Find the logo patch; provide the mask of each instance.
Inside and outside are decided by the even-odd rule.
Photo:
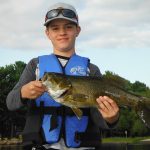
[[[72,68],[71,68],[70,72],[72,75],[76,75],[87,76],[88,75],[87,72],[88,74],[87,70],[84,70],[86,69],[81,66],[76,66]]]

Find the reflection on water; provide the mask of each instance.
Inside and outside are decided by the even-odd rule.
[[[114,144],[108,143],[110,144],[102,144],[102,146],[100,150],[150,150],[150,143],[148,144],[133,144],[135,145],[131,144]],[[0,150],[22,150],[22,147],[20,146],[0,146]]]
[[[117,143],[113,144],[111,143],[109,144],[103,144],[101,150],[150,150],[150,143],[148,144],[115,144]]]
[[[0,146],[0,150],[22,150],[22,146]]]
[[[140,144],[136,145],[128,145],[128,146],[127,150],[150,150],[150,144],[142,145],[143,144]]]

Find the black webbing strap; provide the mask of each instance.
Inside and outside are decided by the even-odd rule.
[[[31,111],[28,111],[28,115],[34,115],[32,114],[37,115],[38,115],[42,113],[43,115],[46,114],[56,115],[59,116],[57,115],[63,116],[65,113],[66,117],[67,115],[69,116],[73,116],[75,115],[71,108],[63,106],[58,107],[47,106],[43,107],[40,107],[40,110],[39,107],[35,107],[29,110]],[[84,116],[88,116],[90,113],[89,108],[84,108],[83,110],[82,108],[83,114]]]
[[[28,115],[34,115],[32,114],[36,115],[39,115],[41,112],[44,116],[44,114],[52,114],[52,115],[56,113],[57,111],[57,115],[61,115],[61,113],[62,107],[54,107],[50,106],[46,106],[42,108],[42,112],[41,109],[38,109],[42,107],[35,107],[29,110],[31,111],[28,111]]]
[[[50,127],[49,131],[51,131],[56,128],[57,128],[58,124],[57,119],[57,113],[58,112],[54,111],[53,114],[50,119]]]

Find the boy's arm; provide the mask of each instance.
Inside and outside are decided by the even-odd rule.
[[[22,99],[21,96],[21,90],[22,86],[36,79],[35,72],[36,67],[38,62],[38,60],[39,59],[35,58],[31,60],[26,66],[18,82],[15,86],[9,93],[6,100],[7,106],[9,110],[15,110],[19,109],[24,106],[27,102],[28,99]]]

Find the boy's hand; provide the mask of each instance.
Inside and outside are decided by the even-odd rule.
[[[119,108],[116,103],[115,101],[110,98],[106,96],[101,96],[95,100],[98,102],[99,106],[99,110],[103,117],[107,122],[111,124],[118,120],[119,116]]]
[[[46,90],[45,86],[40,82],[42,81],[32,81],[22,87],[21,90],[21,97],[24,98],[31,99],[35,99],[41,95],[42,93],[46,91]]]

